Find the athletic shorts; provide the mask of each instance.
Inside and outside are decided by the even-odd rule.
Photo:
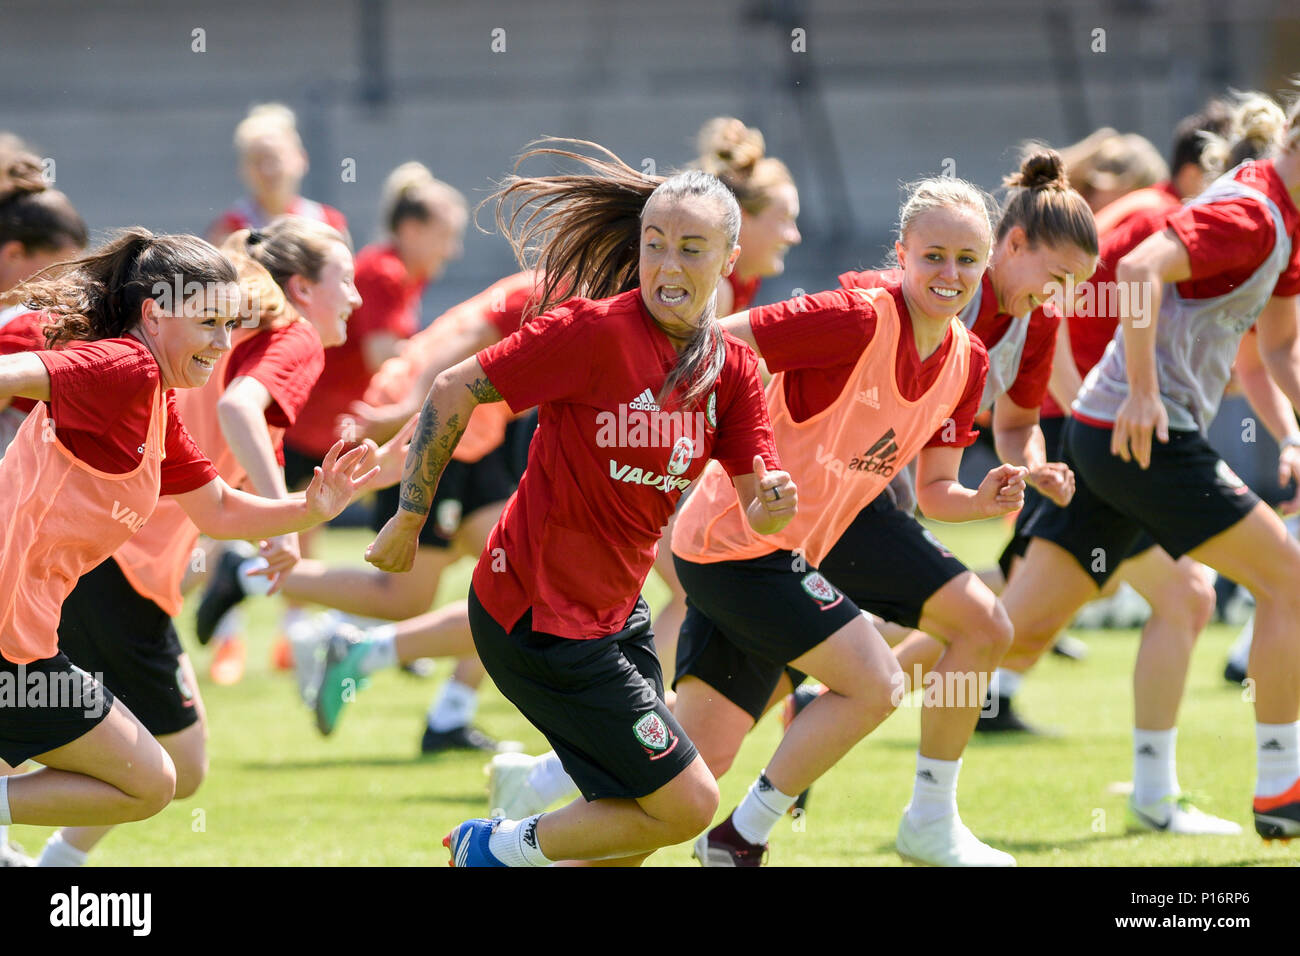
[[[473,464],[450,460],[438,484],[429,517],[420,531],[419,545],[442,549],[449,549],[463,519],[483,507],[506,501],[516,489],[527,460],[527,444],[536,425],[536,418],[527,416],[509,423],[503,443]],[[376,492],[371,527],[377,533],[398,510],[400,498],[400,484]]]
[[[501,693],[545,736],[586,800],[621,798],[637,799],[655,792],[676,778],[698,755],[695,747],[666,706],[661,666],[654,650],[648,605],[640,598],[622,630],[597,639],[575,640],[531,630],[531,609],[508,634],[484,609],[471,586],[469,597],[470,623],[479,658]]]
[[[293,448],[286,444],[282,449],[284,461],[284,471],[286,487],[291,491],[304,489],[312,480],[315,467],[320,465],[323,457],[311,455]]]
[[[900,510],[883,494],[861,511],[817,570],[797,570],[800,561],[788,550],[749,560],[699,564],[675,558],[675,566],[687,596],[687,613],[678,643],[676,681],[687,675],[704,681],[758,720],[788,664],[816,646],[864,610],[908,627],[917,627],[924,605],[935,592],[968,569],[914,518]]]
[[[1025,502],[1016,519],[1013,536],[999,557],[999,564],[1004,580],[1009,580],[1012,562],[1016,558],[1023,558],[1031,540],[1023,531],[1036,513],[1048,500],[1033,488],[1026,486]],[[1062,461],[1064,454],[1064,426],[1069,419],[1064,417],[1042,418],[1040,424],[1044,437],[1048,461]],[[1155,540],[1144,530],[1123,560],[1136,556],[1155,546]]]
[[[1024,530],[1027,536],[1044,538],[1069,552],[1100,587],[1124,559],[1131,555],[1144,530],[1176,560],[1241,521],[1261,500],[1238,478],[1198,431],[1170,431],[1168,444],[1153,440],[1150,468],[1143,470],[1135,462],[1125,462],[1110,453],[1111,430],[1088,425],[1072,419],[1065,429],[1065,460],[1076,473],[1076,492],[1069,506],[1063,509],[1045,501]]]
[[[65,654],[58,652],[52,657],[18,666],[0,656],[0,758],[12,767],[73,742],[92,730],[102,721],[113,705],[114,697],[110,690],[84,670],[72,664]]]
[[[116,561],[110,558],[83,576],[63,604],[58,634],[60,650],[81,668],[96,675],[120,698],[153,736],[180,732],[198,722],[197,693],[181,671],[180,658],[184,652],[170,617],[152,601],[140,595],[128,582]]]

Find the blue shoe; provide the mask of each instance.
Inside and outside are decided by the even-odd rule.
[[[442,841],[444,847],[448,848],[451,854],[449,866],[462,868],[467,867],[503,867],[507,866],[494,856],[489,849],[489,840],[504,818],[498,817],[493,819],[480,818],[467,821],[456,826]]]

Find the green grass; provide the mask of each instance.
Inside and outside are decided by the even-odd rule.
[[[424,711],[437,684],[394,672],[379,674],[348,711],[332,739],[319,737],[288,676],[272,673],[267,660],[279,602],[250,602],[249,670],[236,687],[215,687],[205,680],[209,654],[193,642],[190,618],[181,621],[186,646],[193,649],[211,724],[211,773],[199,793],[144,822],[118,828],[91,855],[96,865],[441,865],[446,859],[440,840],[456,822],[486,812],[484,761],[472,753],[416,758]],[[1131,671],[1137,643],[1134,631],[1078,632],[1091,645],[1092,657],[1081,665],[1048,656],[1024,687],[1020,705],[1034,720],[1062,731],[1057,739],[1006,740],[977,737],[966,754],[959,791],[963,818],[977,834],[1016,855],[1021,865],[1112,866],[1297,864],[1300,850],[1265,844],[1253,834],[1249,810],[1254,769],[1252,709],[1219,675],[1232,631],[1216,625],[1201,636],[1180,721],[1179,772],[1182,786],[1206,795],[1202,808],[1241,823],[1247,834],[1233,839],[1127,835],[1124,824],[1125,799],[1113,785],[1130,779]],[[910,794],[920,710],[905,706],[815,785],[806,817],[779,825],[772,837],[771,863],[782,865],[898,865],[892,846],[900,814]],[[771,713],[750,736],[722,786],[722,815],[736,803],[780,738],[779,719]],[[498,738],[520,740],[530,753],[545,749],[543,738],[487,684],[477,723]],[[1006,531],[998,523],[937,527],[938,536],[976,568],[991,563]],[[323,547],[331,559],[359,563],[369,532],[331,530]],[[444,580],[440,601],[463,594],[470,569],[466,562]],[[653,866],[695,866],[683,845],[656,854]],[[12,836],[32,852],[43,843],[49,829],[19,826]],[[646,596],[654,606],[666,596],[661,584],[652,578]]]

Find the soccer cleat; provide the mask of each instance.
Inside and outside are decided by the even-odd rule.
[[[1130,798],[1128,809],[1128,825],[1130,830],[1140,830],[1191,835],[1240,835],[1243,829],[1234,822],[1207,814],[1193,806],[1189,794],[1169,795],[1154,804],[1140,807]]]
[[[229,548],[220,555],[205,587],[196,615],[196,633],[200,643],[205,645],[211,640],[222,617],[232,608],[244,599],[245,594],[238,577],[238,570],[245,557]]]
[[[1088,657],[1089,653],[1088,645],[1080,639],[1066,634],[1061,634],[1052,646],[1051,651],[1054,655],[1075,661],[1083,661]]]
[[[287,628],[287,633],[299,696],[306,706],[314,708],[316,696],[323,675],[326,642],[340,620],[333,614],[328,612],[292,622]]]
[[[508,819],[521,819],[546,810],[545,803],[529,782],[531,771],[541,758],[519,753],[504,753],[495,755],[485,769],[489,779],[489,808],[492,815],[502,814]]]
[[[1279,839],[1285,841],[1300,836],[1300,778],[1290,788],[1281,794],[1270,797],[1254,797],[1253,808],[1256,832],[1266,840]]]
[[[473,867],[502,867],[507,866],[492,854],[489,848],[490,838],[504,819],[499,817],[492,819],[479,818],[467,821],[456,826],[442,841],[442,845],[450,850],[451,858],[448,865],[456,868]]]
[[[421,679],[431,678],[436,672],[437,662],[430,658],[420,658],[413,661],[400,664],[400,670],[410,676]]]
[[[905,810],[897,835],[896,850],[903,859],[921,865],[956,867],[1012,867],[1016,865],[1015,858],[982,842],[964,825],[956,813],[917,827],[911,824]]]
[[[1247,673],[1245,668],[1230,658],[1225,664],[1223,675],[1225,680],[1234,685],[1241,685],[1247,678]]]
[[[995,708],[990,708],[986,697],[986,707],[980,714],[975,727],[975,731],[984,733],[1017,732],[1040,736],[1052,736],[1044,731],[1022,720],[1012,706],[1012,698],[999,696]]]
[[[209,673],[213,682],[219,685],[228,686],[239,683],[244,675],[246,658],[246,649],[242,639],[236,636],[231,636],[218,644],[210,663]]]
[[[786,697],[782,716],[783,728],[787,731],[795,718],[808,704],[826,692],[826,687],[819,683],[815,682],[802,684]],[[811,786],[799,794],[790,811],[792,815],[797,811],[805,811]]]
[[[363,684],[364,676],[360,670],[360,663],[369,650],[369,643],[354,626],[340,622],[329,636],[326,646],[323,668],[314,701],[317,728],[325,737],[333,733],[345,704],[351,702]]]
[[[20,846],[0,839],[0,868],[19,867],[32,867],[36,866],[36,860],[27,856]]]
[[[768,852],[768,844],[751,844],[736,831],[730,815],[722,823],[701,835],[695,842],[692,855],[703,867],[758,867],[764,865]]]
[[[450,750],[475,750],[490,753],[496,753],[498,749],[497,741],[476,728],[466,725],[439,732],[432,729],[426,724],[421,742],[421,755],[431,755]]]

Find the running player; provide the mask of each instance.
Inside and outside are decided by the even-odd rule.
[[[1131,294],[1115,297],[1120,330],[1080,390],[1064,435],[1067,458],[1078,478],[1077,496],[1065,510],[1045,504],[1025,530],[1033,541],[1002,599],[1016,626],[1016,641],[1003,666],[1021,674],[1037,659],[1047,638],[1113,573],[1115,564],[1145,529],[1171,556],[1189,555],[1240,582],[1257,597],[1257,619],[1249,673],[1256,679],[1257,774],[1254,807],[1256,831],[1266,838],[1300,835],[1300,633],[1300,597],[1293,586],[1300,569],[1300,550],[1276,515],[1238,479],[1205,441],[1204,432],[1215,412],[1241,339],[1252,324],[1258,328],[1260,354],[1274,379],[1293,404],[1300,401],[1300,372],[1290,358],[1297,334],[1297,296],[1300,292],[1300,209],[1300,105],[1260,112],[1261,94],[1245,97],[1238,111],[1273,116],[1273,157],[1233,168],[1118,261],[1115,281]],[[1154,731],[1142,742],[1167,794],[1155,804],[1130,803],[1137,824],[1177,832],[1183,802],[1172,770],[1176,730]],[[1300,474],[1300,448],[1287,447],[1281,465],[1293,475]]]
[[[6,307],[6,294],[18,284],[57,262],[73,258],[86,245],[87,233],[85,223],[65,195],[48,187],[39,158],[28,151],[22,142],[9,134],[0,133],[0,350],[8,336],[4,326],[27,309],[18,302]],[[30,408],[16,408],[8,399],[0,399],[0,457],[16,433]],[[8,827],[0,826],[0,867],[29,865],[31,861],[19,849],[8,843]],[[7,771],[0,762],[0,774]]]
[[[250,228],[261,229],[278,216],[288,214],[321,221],[347,236],[347,223],[342,213],[332,207],[301,197],[299,190],[308,168],[308,158],[297,130],[295,114],[280,102],[254,105],[235,129],[234,144],[238,156],[240,176],[250,194],[222,214],[209,228],[208,239],[218,246],[234,231]]]
[[[717,286],[739,255],[740,209],[724,184],[699,170],[660,180],[633,171],[604,150],[602,160],[550,146],[524,155],[552,154],[583,163],[591,173],[511,180],[499,193],[498,220],[511,235],[516,255],[540,241],[544,311],[561,285],[584,296],[549,310],[504,341],[440,374],[425,404],[404,477],[400,507],[367,552],[367,560],[390,571],[410,568],[437,481],[475,404],[505,398],[513,410],[541,406],[528,467],[477,564],[470,596],[471,625],[480,657],[500,690],[548,737],[586,797],[557,811],[519,821],[468,820],[447,836],[454,865],[544,865],[556,860],[596,860],[635,864],[659,847],[689,839],[707,826],[717,805],[717,783],[666,705],[645,604],[637,594],[653,563],[656,538],[680,495],[715,454],[726,465],[754,530],[775,534],[794,516],[795,485],[778,470],[753,353],[719,330],[712,310]],[[654,418],[632,401],[654,405]],[[504,205],[516,203],[508,224]]]
[[[263,538],[302,530],[339,513],[374,472],[353,476],[367,446],[340,456],[341,444],[330,451],[305,496],[275,502],[235,490],[220,478],[183,428],[168,389],[201,387],[230,345],[230,333],[239,323],[237,274],[231,262],[202,240],[188,236],[157,236],[136,227],[48,280],[28,283],[20,290],[29,306],[51,313],[46,337],[51,350],[0,357],[0,397],[19,395],[39,401],[0,463],[0,526],[6,530],[0,557],[0,667],[25,686],[43,682],[59,690],[34,707],[0,706],[0,758],[13,765],[35,758],[44,769],[0,779],[0,824],[96,826],[142,819],[160,811],[174,796],[177,772],[168,754],[110,690],[70,662],[57,646],[60,608],[81,574],[98,565],[146,523],[161,494],[175,495],[194,523],[211,536]]]

